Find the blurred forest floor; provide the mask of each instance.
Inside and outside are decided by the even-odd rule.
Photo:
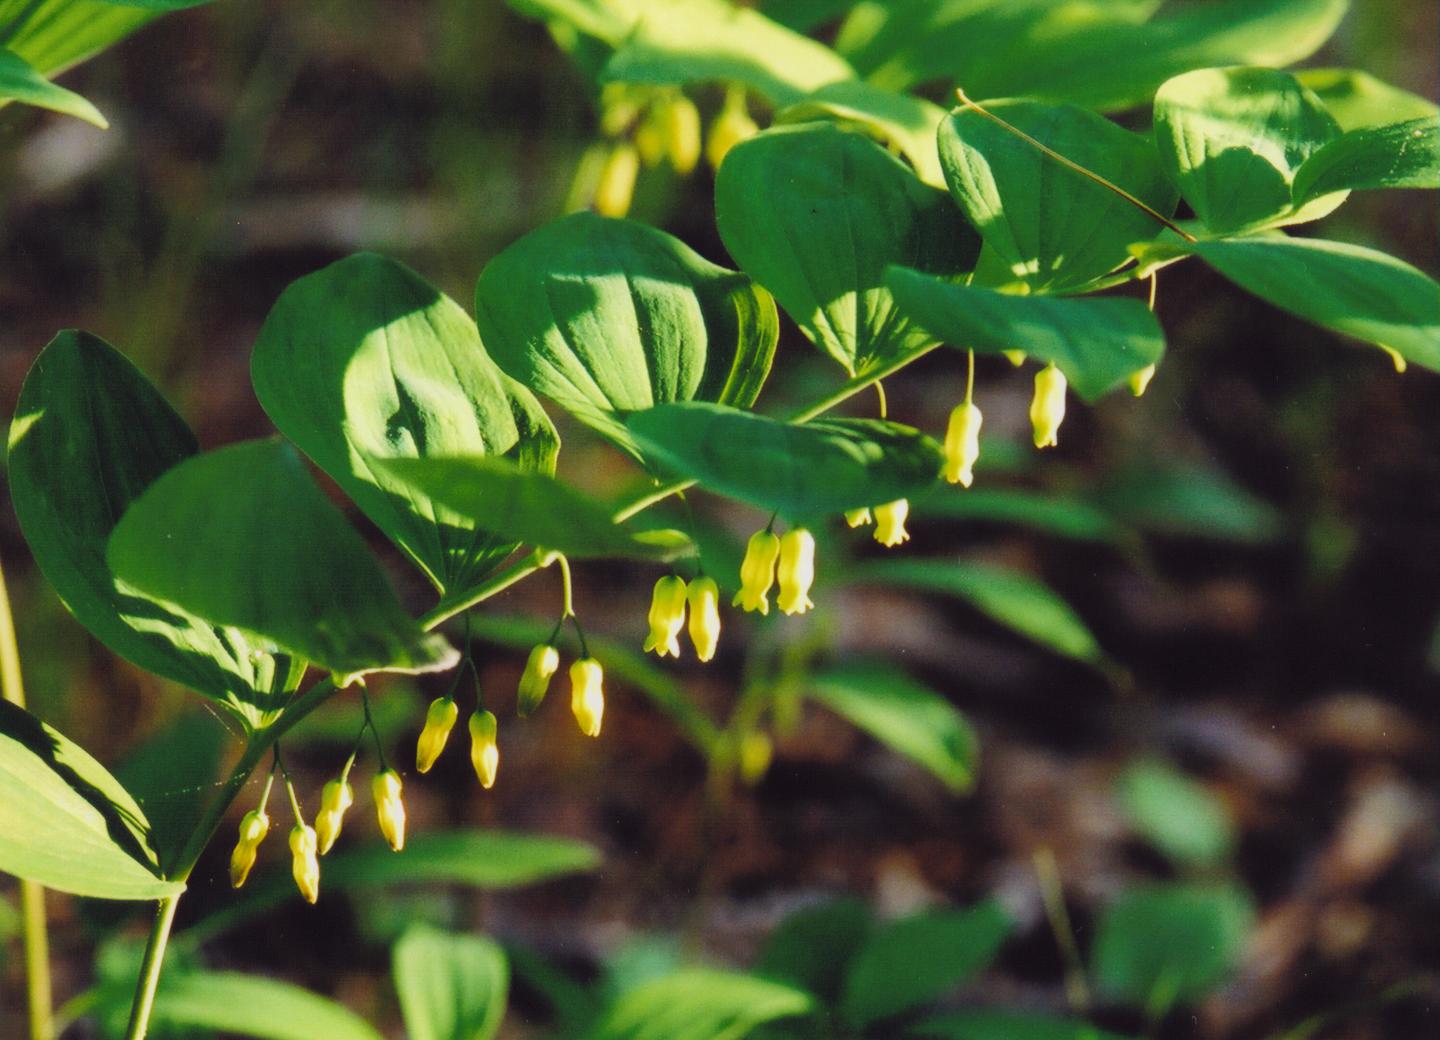
[[[812,707],[765,777],[717,823],[707,812],[701,764],[667,720],[616,683],[603,741],[585,742],[559,710],[509,729],[500,784],[482,797],[458,755],[406,789],[416,829],[466,822],[570,835],[597,843],[607,857],[599,875],[460,906],[469,921],[569,964],[591,965],[634,936],[678,933],[709,957],[743,965],[784,912],[822,893],[859,892],[886,913],[997,894],[1020,920],[1019,936],[980,987],[984,998],[1054,1004],[1063,967],[1042,908],[1033,856],[1052,849],[1083,947],[1096,906],[1138,879],[1166,876],[1167,863],[1138,841],[1114,799],[1115,780],[1130,762],[1157,757],[1178,764],[1220,796],[1238,826],[1237,872],[1260,906],[1260,928],[1240,975],[1196,1013],[1166,1020],[1164,1038],[1257,1038],[1417,976],[1429,994],[1382,1012],[1360,1014],[1324,1036],[1384,1040],[1434,1035],[1440,1004],[1440,380],[1420,370],[1398,377],[1382,358],[1267,308],[1191,264],[1161,280],[1159,308],[1171,350],[1146,398],[1072,409],[1055,456],[981,468],[979,481],[1106,496],[1145,533],[1135,545],[1058,538],[1009,524],[917,517],[910,552],[1009,561],[1044,576],[1073,603],[1118,667],[1108,673],[1051,656],[954,604],[890,592],[834,591],[828,604],[841,651],[892,656],[951,697],[979,729],[984,753],[978,791],[960,799],[835,718]],[[558,214],[596,118],[583,86],[542,30],[497,2],[386,0],[301,5],[231,0],[160,21],[67,78],[112,117],[110,132],[23,108],[0,110],[0,399],[9,415],[28,364],[58,328],[80,326],[114,341],[165,386],[208,447],[271,430],[249,389],[248,348],[270,305],[289,281],[359,248],[397,255],[468,307],[479,268],[507,243]],[[131,669],[91,643],[38,579],[8,507],[0,517],[0,552],[13,576],[32,708],[109,763],[195,700]],[[218,965],[282,974],[368,1008],[385,960],[375,939],[443,897],[429,892],[385,906],[352,907],[340,900],[274,915],[210,952]],[[1355,65],[1422,95],[1436,96],[1434,6],[1359,1],[1341,33],[1312,64]],[[1357,198],[1320,232],[1388,250],[1433,275],[1440,271],[1433,196],[1396,191]],[[594,564],[579,570],[578,607],[589,625],[639,648],[652,572]],[[708,171],[683,182],[647,174],[634,214],[673,231],[710,258],[727,263],[713,226]],[[893,414],[935,432],[962,391],[958,369],[932,356],[888,386]],[[1003,365],[982,367],[989,444],[1025,439],[1026,379]],[[94,937],[73,901],[54,899],[59,996],[86,985]],[[635,478],[622,459],[569,426],[561,472],[605,494]],[[826,379],[817,355],[788,324],[762,409]],[[701,704],[728,704],[738,683],[738,657],[724,653],[716,668],[673,668]],[[221,847],[199,868],[182,916],[194,918],[229,899]],[[396,741],[409,743],[432,690],[391,684]],[[480,679],[507,706],[522,660],[502,649],[486,655]],[[542,578],[504,595],[496,610],[546,616],[555,594]],[[0,1035],[18,1035],[19,958],[5,962]],[[344,754],[319,742],[301,760],[316,790]],[[738,643],[749,622],[734,616],[726,638]]]

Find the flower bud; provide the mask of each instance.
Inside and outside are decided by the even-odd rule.
[[[893,547],[908,541],[910,537],[905,527],[905,522],[908,516],[909,507],[908,500],[900,499],[893,502],[875,507],[876,529],[874,533],[874,540],[887,547]]]
[[[632,144],[621,142],[614,145],[601,168],[594,193],[592,205],[595,212],[603,216],[614,217],[624,217],[629,210],[639,169],[639,154]]]
[[[1407,359],[1393,348],[1383,344],[1379,344],[1381,350],[1385,351],[1390,358],[1397,374],[1402,374],[1406,372],[1408,365]]]
[[[497,719],[490,711],[480,710],[471,715],[468,726],[471,739],[471,760],[482,787],[488,790],[493,787],[498,772],[499,754],[497,739]]]
[[[872,511],[868,506],[857,509],[851,510],[844,513],[844,518],[848,526],[853,529],[873,523]]]
[[[738,605],[747,611],[758,611],[763,614],[768,614],[769,606],[768,595],[775,578],[775,570],[780,550],[780,538],[769,530],[756,531],[749,540],[740,572],[742,587],[732,601],[732,605]]]
[[[973,467],[979,456],[979,436],[983,420],[982,413],[972,401],[965,401],[953,409],[950,416],[944,444],[945,458],[944,478],[951,484],[959,483],[968,489],[973,483]]]
[[[517,694],[517,713],[522,717],[530,715],[543,700],[547,692],[550,679],[558,671],[560,660],[557,648],[548,644],[540,644],[532,649],[520,681]]]
[[[586,656],[574,662],[569,671],[572,688],[571,710],[583,734],[597,738],[600,734],[605,704],[603,690],[603,671],[599,662]]]
[[[662,109],[662,114],[665,139],[665,152],[671,166],[677,174],[684,176],[693,171],[698,162],[701,152],[701,122],[699,113],[693,102],[683,94],[677,93]]]
[[[289,844],[292,855],[292,874],[299,890],[308,903],[316,904],[319,894],[320,870],[317,855],[317,837],[315,829],[302,823],[297,823],[290,833]]]
[[[259,846],[268,832],[270,825],[270,819],[263,810],[256,809],[246,813],[239,826],[239,836],[230,861],[230,873],[232,886],[238,889],[244,885],[256,861]]]
[[[1052,363],[1037,372],[1035,379],[1035,391],[1029,413],[1033,428],[1034,443],[1037,448],[1052,447],[1058,445],[1058,430],[1065,414],[1067,381],[1062,372]]]
[[[657,166],[666,158],[666,132],[661,112],[658,106],[652,105],[645,118],[640,121],[633,131],[632,140],[641,164],[648,169]]]
[[[372,783],[372,793],[382,833],[393,850],[399,852],[404,848],[406,816],[402,796],[402,784],[399,776],[393,770],[387,769],[374,776]]]
[[[719,597],[718,585],[712,577],[700,576],[690,584],[688,594],[689,620],[689,634],[699,660],[704,663],[712,660],[717,649],[721,623],[718,607]]]
[[[712,168],[718,170],[725,156],[732,147],[759,132],[759,128],[749,114],[743,90],[732,89],[727,95],[723,108],[711,125],[705,147],[707,160]]]
[[[1024,351],[1018,350],[1005,350],[1001,353],[1014,367],[1019,368],[1026,362],[1027,356]]]
[[[451,730],[458,716],[458,708],[449,696],[434,699],[428,709],[425,724],[417,741],[416,764],[419,773],[427,773],[444,750]]]
[[[776,605],[787,615],[802,614],[814,607],[808,594],[814,580],[814,564],[815,542],[810,532],[802,527],[789,530],[781,539],[778,566],[779,592]]]
[[[353,803],[353,789],[349,783],[343,780],[335,779],[326,784],[322,792],[322,807],[316,818],[315,828],[317,833],[319,853],[323,855],[328,853],[341,833],[344,814]]]
[[[1128,381],[1132,394],[1137,398],[1142,396],[1150,383],[1156,371],[1156,366],[1151,364],[1131,374]]]
[[[773,743],[767,734],[757,731],[746,733],[740,744],[738,758],[738,769],[741,780],[748,786],[753,786],[760,781],[768,770],[773,758]]]
[[[659,579],[655,584],[648,616],[650,632],[642,647],[645,652],[653,651],[662,658],[668,655],[678,658],[680,654],[679,635],[684,626],[686,603],[686,583],[676,575],[668,575]]]

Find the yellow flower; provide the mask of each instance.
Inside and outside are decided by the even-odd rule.
[[[689,174],[697,165],[701,152],[701,122],[699,113],[692,101],[683,94],[677,93],[663,108],[666,153],[672,168],[681,176]]]
[[[810,532],[802,527],[789,530],[781,539],[778,566],[779,592],[776,605],[787,615],[802,614],[814,606],[808,595],[814,580],[814,564],[815,542]]]
[[[723,108],[712,123],[706,142],[706,157],[712,168],[718,170],[725,156],[732,147],[759,132],[759,128],[749,114],[743,90],[732,87],[727,94]]]
[[[857,509],[851,510],[844,513],[844,518],[848,526],[853,529],[873,523],[872,511],[868,506]]]
[[[530,715],[543,700],[547,692],[550,679],[558,671],[560,660],[557,648],[548,644],[540,644],[532,649],[520,681],[517,696],[517,713],[522,717]]]
[[[488,789],[493,787],[498,772],[499,754],[497,739],[497,719],[490,711],[480,710],[471,715],[468,726],[472,742],[471,751],[471,759],[478,778],[483,788]]]
[[[1142,396],[1156,373],[1156,366],[1151,364],[1131,374],[1129,378],[1129,385],[1133,395],[1138,398]]]
[[[624,217],[629,210],[639,169],[639,155],[635,147],[622,141],[613,147],[601,167],[593,198],[593,207],[596,213],[610,217]]]
[[[700,662],[710,662],[717,649],[721,623],[718,607],[719,595],[718,585],[713,578],[701,576],[690,584],[688,594],[689,620],[689,634]]]
[[[775,578],[775,570],[780,550],[780,538],[769,529],[758,531],[750,538],[740,572],[742,587],[732,600],[732,605],[738,605],[747,611],[758,611],[763,614],[768,614],[769,606],[768,595]]]
[[[336,779],[326,784],[322,792],[322,807],[316,818],[315,826],[318,838],[318,846],[321,856],[328,853],[341,833],[344,814],[353,803],[354,798],[352,786],[344,780]]]
[[[965,401],[953,409],[949,418],[944,447],[946,458],[944,476],[949,483],[958,483],[967,488],[973,483],[973,467],[980,454],[979,437],[983,420],[982,413],[972,401]]]
[[[423,774],[429,771],[445,748],[450,733],[458,716],[458,708],[450,697],[441,697],[434,700],[429,707],[424,727],[417,741],[416,763],[417,771]]]
[[[289,844],[292,854],[292,874],[299,890],[308,903],[313,904],[317,902],[319,893],[320,871],[317,855],[317,832],[311,827],[302,823],[297,823],[290,833]]]
[[[746,785],[752,786],[758,783],[769,769],[773,756],[773,743],[767,734],[757,731],[746,733],[740,744],[738,759],[740,777]]]
[[[1062,372],[1052,363],[1036,373],[1035,388],[1029,415],[1033,426],[1034,443],[1037,448],[1052,447],[1058,445],[1058,430],[1065,415],[1067,382]]]
[[[678,658],[680,654],[679,634],[684,626],[686,605],[686,583],[677,575],[668,575],[659,579],[655,584],[648,616],[650,632],[642,647],[645,652],[653,651],[662,658],[668,655]]]
[[[874,533],[875,540],[886,547],[893,547],[908,541],[910,537],[905,527],[905,522],[908,516],[909,506],[907,499],[901,499],[874,508],[877,527]]]
[[[404,848],[406,815],[402,797],[402,784],[399,776],[392,770],[386,769],[376,775],[372,782],[372,792],[382,833],[393,850],[399,852]]]
[[[256,861],[259,846],[267,834],[270,826],[270,819],[263,810],[256,809],[246,813],[239,826],[239,837],[230,861],[230,873],[232,886],[237,889],[243,886]]]
[[[574,662],[569,671],[572,688],[572,711],[582,732],[588,736],[597,738],[600,734],[605,704],[603,690],[603,671],[599,662],[586,656]]]

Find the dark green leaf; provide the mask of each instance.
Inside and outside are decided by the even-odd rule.
[[[310,479],[295,451],[276,439],[245,442],[194,457],[163,474],[127,509],[110,540],[108,562],[122,581],[144,593],[215,623],[234,627],[336,673],[341,685],[362,673],[375,670],[428,671],[453,667],[459,656],[440,636],[423,634],[406,613],[365,544]]]
[[[38,566],[77,620],[110,649],[145,670],[165,676],[224,704],[251,728],[259,728],[281,704],[291,675],[288,662],[278,661],[233,629],[219,629],[193,615],[120,587],[105,558],[107,542],[120,516],[149,485],[196,450],[193,434],[142,374],[112,346],[86,333],[69,331],[60,333],[35,361],[23,387],[9,434],[9,477],[15,511]]]
[[[1162,852],[1182,865],[1212,866],[1221,862],[1229,855],[1234,843],[1234,827],[1223,804],[1205,788],[1162,762],[1140,761],[1129,766],[1117,781],[1117,796],[1124,811],[1140,834]]]
[[[1158,1018],[1173,1006],[1198,1001],[1216,988],[1239,962],[1252,925],[1253,911],[1249,898],[1236,888],[1174,884],[1146,886],[1125,894],[1101,916],[1092,957],[1097,984],[1103,993],[1139,1008]]]
[[[810,694],[819,703],[831,709],[894,750],[923,766],[954,792],[961,793],[973,788],[980,755],[979,741],[966,719],[946,698],[894,668],[879,663],[832,668],[813,677]]]
[[[672,236],[638,223],[579,213],[544,226],[509,247],[486,266],[477,284],[476,307],[482,339],[495,361],[511,376],[551,399],[627,449],[635,450],[623,425],[627,413],[661,403],[698,399],[749,407],[768,374],[779,329],[773,299],[744,275],[710,264]]]
[[[1334,140],[1307,159],[1296,175],[1294,183],[1296,205],[1335,191],[1389,188],[1440,188],[1440,116],[1429,116],[1395,124],[1351,131]]]
[[[1009,916],[996,903],[988,902],[966,910],[935,910],[904,918],[878,928],[854,958],[839,1006],[840,1014],[857,1029],[932,1001],[977,975],[991,962],[1013,926]]]
[[[1097,492],[1096,500],[1101,507],[1123,521],[1149,532],[1165,535],[1227,540],[1256,545],[1272,542],[1283,532],[1283,517],[1275,507],[1252,494],[1215,468],[1170,461],[1163,465],[1145,464],[1117,471]]]
[[[810,997],[800,990],[744,974],[692,968],[640,986],[619,998],[585,1036],[588,1040],[741,1040],[763,1023],[807,1013],[813,1005]]]
[[[660,406],[632,416],[628,427],[649,458],[677,475],[698,480],[708,490],[743,501],[796,521],[889,502],[919,492],[936,481],[942,461],[938,444],[910,427],[882,420],[840,419],[793,424],[718,405],[693,403]]]
[[[79,747],[19,707],[0,700],[0,870],[61,891],[103,899],[140,900],[160,899],[178,894],[185,886],[161,879],[150,837],[150,826],[140,808],[115,778]]]
[[[779,124],[829,119],[858,128],[899,151],[910,163],[919,179],[934,187],[945,189],[944,175],[939,162],[936,140],[938,128],[947,114],[943,108],[921,98],[884,89],[859,79],[827,84],[800,101],[776,113],[774,123]]]
[[[1023,573],[986,564],[958,561],[910,560],[880,560],[854,567],[846,579],[858,583],[890,584],[957,597],[995,621],[1063,655],[1095,664],[1104,657],[1093,635],[1068,604],[1044,583]]]
[[[402,264],[373,254],[357,254],[294,283],[280,296],[259,334],[252,359],[252,377],[259,400],[280,431],[311,457],[444,592],[459,592],[480,579],[515,548],[513,542],[484,538],[468,518],[444,509],[421,490],[372,465],[375,459],[474,455],[506,456],[523,469],[553,472],[559,437],[531,393],[498,370],[481,344],[474,324],[462,309]]]
[[[1381,126],[1440,114],[1440,107],[1434,102],[1385,83],[1364,71],[1339,68],[1307,68],[1295,71],[1296,80],[1319,97],[1344,131]]]
[[[476,527],[505,538],[578,557],[627,557],[661,559],[676,556],[676,544],[613,522],[611,509],[545,473],[527,472],[500,458],[473,457],[375,460],[374,465],[403,486],[410,486]]]
[[[789,914],[770,936],[761,952],[755,971],[765,978],[803,988],[829,1004],[838,999],[850,961],[870,933],[872,925],[869,909],[863,901],[854,897],[843,897]]]
[[[1261,225],[1292,211],[1292,182],[1303,162],[1340,135],[1338,126],[1321,101],[1284,72],[1266,68],[1198,69],[1165,82],[1154,97],[1155,141],[1168,172],[1200,220],[1213,232],[1226,233]]]
[[[505,1015],[510,974],[504,953],[493,941],[478,935],[450,935],[425,926],[416,926],[407,931],[395,946],[393,956],[395,981],[409,1040],[493,1040]]]
[[[952,194],[1006,270],[1005,281],[1021,282],[1033,291],[1059,291],[1084,285],[1127,261],[1129,244],[1154,239],[1162,227],[1153,217],[1104,186],[1048,156],[1030,142],[972,108],[954,112],[940,127],[939,156]],[[1048,105],[1030,101],[996,101],[985,108],[1047,148],[1126,191],[1166,217],[1174,211],[1177,193],[1164,175],[1151,141],[1074,105]]]
[[[151,822],[151,839],[158,852],[161,869],[169,872],[214,792],[228,731],[210,712],[190,710],[169,722],[132,751],[115,767],[116,778],[133,796]]]
[[[972,488],[961,491],[944,485],[911,501],[911,516],[996,524],[1007,529],[1020,525],[1047,534],[1086,542],[1113,543],[1124,541],[1126,533],[1108,514],[1082,499],[1062,494],[1003,488]]]
[[[0,46],[0,105],[6,100],[13,100],[77,117],[102,129],[108,128],[108,122],[95,106],[82,96],[48,81],[20,56],[11,50]]]
[[[1186,247],[1226,277],[1270,303],[1326,328],[1391,348],[1407,360],[1433,371],[1440,371],[1440,285],[1420,271],[1387,254],[1346,243],[1282,237],[1196,243]]]
[[[934,341],[897,312],[883,279],[886,266],[895,262],[953,276],[972,267],[980,244],[943,191],[924,185],[911,170],[862,134],[825,122],[776,127],[737,145],[728,153],[716,180],[716,221],[727,249],[745,271],[766,287],[816,345],[853,375]]]
[[[1004,1010],[970,1010],[949,1013],[925,1020],[913,1027],[906,1035],[921,1040],[1125,1040],[1119,1036],[1084,1022],[1057,1018],[1039,1014]]]
[[[942,341],[955,347],[989,354],[1018,349],[1033,357],[1056,364],[1079,395],[1090,403],[1125,382],[1130,375],[1160,360],[1164,350],[1163,332],[1153,313],[1139,300],[1115,297],[1092,298],[1023,296],[946,281],[898,266],[889,270],[887,280],[900,309]]]

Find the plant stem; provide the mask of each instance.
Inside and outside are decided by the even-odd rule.
[[[43,887],[33,880],[21,879],[20,884],[21,908],[27,999],[27,1018],[30,1040],[52,1040],[52,990],[49,962],[48,932]],[[23,678],[8,591],[2,566],[0,569],[0,697],[20,708],[25,706]]]
[[[146,1034],[162,971],[164,954],[180,898],[179,894],[165,898],[159,902],[151,932],[145,951],[130,1019],[124,1040],[143,1040]]]
[[[537,549],[467,592],[464,596],[454,600],[443,600],[418,620],[420,627],[428,631],[453,617],[466,611],[548,565],[551,553]]]

